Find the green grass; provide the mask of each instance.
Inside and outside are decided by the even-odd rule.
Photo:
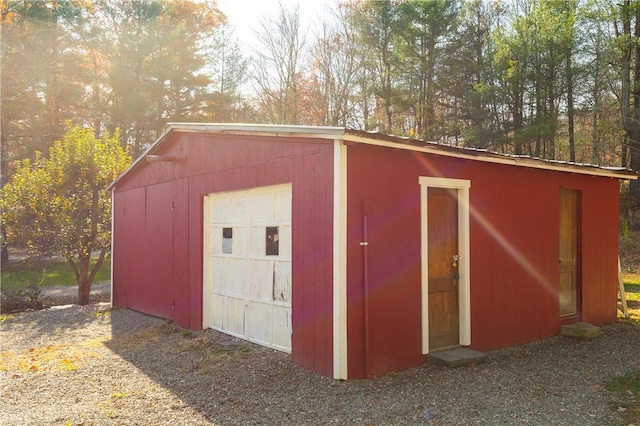
[[[627,304],[629,312],[629,316],[625,319],[620,311],[618,319],[621,321],[626,322],[640,327],[640,274],[623,273],[622,276],[624,284]],[[621,307],[620,302],[617,306]]]
[[[0,275],[1,285],[2,289],[14,289],[23,288],[30,284],[40,286],[69,285],[76,285],[76,280],[70,266],[65,260],[57,259],[45,260],[25,262],[15,261],[10,263],[5,267],[4,265]],[[93,282],[110,281],[110,259],[106,257]],[[95,258],[92,263],[93,266]]]
[[[627,301],[630,306],[630,310],[633,306],[637,311],[640,316],[640,274],[622,274],[623,279]]]
[[[622,425],[638,424],[634,422],[640,421],[640,371],[636,371],[627,374],[615,377],[606,383],[606,388],[614,394],[615,399],[613,408],[622,413],[623,420]]]
[[[623,282],[626,284],[636,285],[640,285],[640,273],[622,273]]]
[[[623,419],[622,425],[640,424],[640,371],[635,371],[627,374],[615,377],[606,383],[606,388],[614,394],[613,408],[621,412]],[[629,318],[623,318],[619,315],[619,320],[638,326],[640,326],[640,274],[636,273],[623,273],[622,276],[625,288],[626,297],[629,310]]]

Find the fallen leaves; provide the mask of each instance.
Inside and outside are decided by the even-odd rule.
[[[0,355],[2,362],[0,365],[0,371],[20,373],[36,373],[44,371],[74,371],[78,369],[86,358],[99,357],[99,353],[91,349],[95,348],[105,340],[92,339],[81,343],[80,345],[74,344],[62,344],[50,345],[39,347],[30,347],[22,351],[3,351]],[[11,378],[16,378],[21,377],[15,373]]]

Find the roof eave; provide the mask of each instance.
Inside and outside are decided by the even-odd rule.
[[[107,187],[107,191],[113,191],[117,183],[126,175],[131,171],[138,166],[138,164],[144,161],[145,157],[164,143],[172,130],[170,126],[146,151],[141,155],[122,173]]]
[[[386,135],[376,134],[375,138],[368,135],[363,136],[361,131],[354,131],[348,130],[344,136],[344,141],[396,148],[428,153],[436,155],[507,165],[558,171],[614,178],[624,180],[634,180],[639,178],[638,173],[622,168],[606,168],[597,166],[545,160],[522,156],[512,156],[481,150],[472,151],[467,148],[462,148],[449,146]]]
[[[194,123],[172,122],[168,124],[171,129],[182,132],[208,133],[238,135],[249,135],[260,136],[281,137],[285,136],[292,137],[308,137],[326,139],[341,139],[345,133],[345,128],[341,127],[319,126],[282,125],[266,124],[230,123]]]

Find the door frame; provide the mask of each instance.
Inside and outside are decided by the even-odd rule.
[[[470,180],[419,176],[420,194],[421,232],[421,296],[422,354],[429,354],[429,323],[428,300],[428,280],[429,276],[428,265],[428,188],[444,188],[456,191],[458,204],[458,248],[460,257],[458,266],[459,270],[458,296],[459,310],[459,344],[464,346],[471,345],[470,291],[470,253],[469,220],[470,213],[469,198]]]
[[[582,190],[573,188],[561,186],[559,192],[559,203],[561,203],[562,191],[570,191],[576,194],[575,203],[575,215],[573,218],[576,227],[574,260],[575,264],[575,274],[574,278],[576,305],[576,312],[572,314],[560,315],[561,324],[569,324],[574,322],[581,321],[582,315],[582,236]],[[563,232],[560,228],[561,223],[559,223],[559,236]],[[558,287],[558,295],[561,290]],[[559,280],[557,285],[560,285]]]

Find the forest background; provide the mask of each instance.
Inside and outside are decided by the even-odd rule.
[[[555,160],[640,170],[640,0],[428,0],[337,0],[331,12],[318,18],[314,32],[302,27],[298,10],[281,5],[277,14],[264,17],[255,29],[256,48],[243,47],[213,0],[0,0],[1,24],[0,152],[1,184],[10,181],[16,161],[34,157],[37,150],[46,153],[54,141],[62,139],[68,123],[94,129],[98,137],[120,129],[121,141],[135,159],[165,130],[168,122],[234,122],[340,126],[393,134],[445,144]],[[640,229],[639,197],[640,181],[623,188],[621,224],[623,230]]]

